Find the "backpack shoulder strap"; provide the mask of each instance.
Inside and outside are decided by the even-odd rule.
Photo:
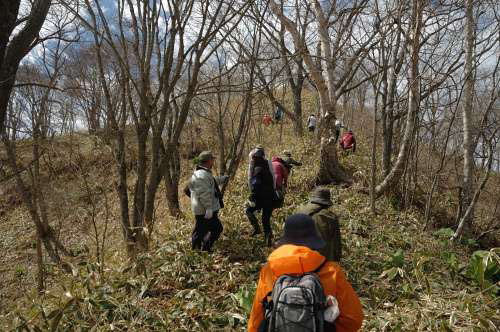
[[[318,273],[323,267],[327,262],[328,260],[325,258],[321,264],[313,271],[311,272],[315,273]]]
[[[318,206],[318,207],[314,209],[310,212],[307,214],[312,217],[313,216],[318,213],[324,209],[324,207],[320,206]]]

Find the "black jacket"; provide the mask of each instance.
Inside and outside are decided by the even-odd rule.
[[[258,206],[264,207],[273,205],[273,200],[275,196],[273,181],[273,177],[270,170],[268,161],[263,158],[254,158],[252,165],[253,169],[252,174],[250,181],[250,187],[251,193],[250,200],[254,201]]]

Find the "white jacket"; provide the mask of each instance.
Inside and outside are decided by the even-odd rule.
[[[212,210],[213,212],[217,211],[221,208],[218,197],[216,195],[215,185],[217,180],[208,170],[202,168],[195,171],[190,179],[189,188],[191,192],[191,206],[192,210],[195,215],[204,215],[208,209]]]
[[[310,127],[316,127],[317,121],[316,117],[312,116],[309,116],[307,123],[307,126]]]

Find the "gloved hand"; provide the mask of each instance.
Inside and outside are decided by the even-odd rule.
[[[255,202],[251,200],[247,200],[245,203],[245,207],[247,208],[251,207],[255,207],[256,205],[256,203]]]
[[[212,209],[207,209],[204,217],[206,219],[211,219],[213,217],[213,213]]]

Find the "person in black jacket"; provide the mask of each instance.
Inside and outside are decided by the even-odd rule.
[[[258,220],[255,214],[262,209],[262,222],[264,230],[266,242],[268,246],[272,246],[272,232],[270,220],[271,218],[273,207],[273,202],[275,199],[274,176],[270,162],[265,157],[263,149],[256,149],[251,158],[249,173],[249,182],[251,194],[246,206],[245,212],[254,229],[252,236],[254,236],[261,233]]]

